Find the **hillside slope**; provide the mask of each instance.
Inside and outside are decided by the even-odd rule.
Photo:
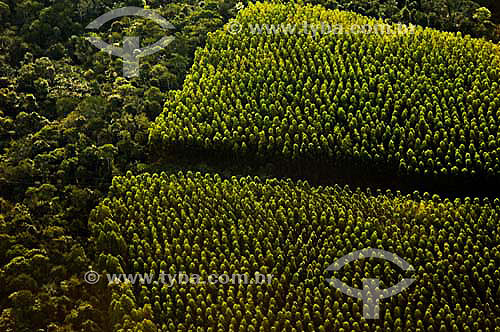
[[[395,331],[496,331],[500,326],[500,307],[496,301],[500,293],[500,201],[469,199],[452,201],[427,194],[402,195],[389,192],[375,194],[337,187],[312,187],[306,182],[267,180],[249,177],[224,179],[219,176],[188,172],[176,174],[145,174],[115,178],[108,198],[95,209],[90,220],[94,236],[92,242],[99,256],[99,268],[110,273],[150,274],[158,277],[161,273],[199,275],[205,283],[137,284],[124,296],[118,288],[110,313],[118,327],[132,326],[134,319],[141,325],[142,311],[148,311],[148,324],[165,331],[293,331]],[[362,278],[380,278],[382,289],[396,284],[403,278],[415,278],[415,283],[395,296],[381,301],[379,321],[362,319],[362,302],[342,294],[325,280],[334,276],[354,288],[361,288]],[[395,265],[373,258],[352,262],[333,274],[325,269],[337,259],[351,252],[369,247],[388,250],[414,266],[415,272],[404,271]],[[212,284],[207,282],[209,274],[246,274],[250,276],[272,274],[271,282],[242,284],[238,283]]]
[[[466,178],[473,177],[500,178],[500,133],[498,129],[500,113],[500,50],[497,45],[465,36],[417,27],[414,33],[400,34],[338,34],[332,33],[314,36],[301,33],[303,24],[342,24],[345,33],[354,25],[374,25],[383,23],[353,13],[308,6],[255,4],[241,11],[234,22],[209,36],[206,47],[196,53],[194,63],[181,91],[168,101],[150,130],[150,138],[154,147],[166,155],[177,153],[186,155],[215,154],[223,159],[272,162],[300,160],[324,160],[346,167],[360,165],[369,169],[381,169],[403,175]],[[296,34],[256,32],[255,24],[296,25]],[[230,33],[235,27],[241,29],[241,33]]]

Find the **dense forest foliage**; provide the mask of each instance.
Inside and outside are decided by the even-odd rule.
[[[150,136],[165,152],[195,148],[217,151],[222,155],[267,157],[266,160],[307,158],[316,160],[329,158],[346,165],[362,164],[368,167],[397,169],[405,175],[482,175],[500,176],[500,133],[498,129],[500,113],[500,48],[495,44],[438,31],[418,28],[413,33],[392,35],[380,34],[329,34],[313,39],[310,35],[296,34],[283,38],[274,34],[252,34],[247,26],[253,26],[265,17],[274,18],[269,24],[298,24],[307,20],[312,25],[321,23],[350,25],[381,24],[380,22],[338,11],[326,11],[319,7],[261,6],[249,8],[236,18],[244,28],[244,33],[234,35],[221,31],[211,35],[205,48],[196,53],[195,62],[181,92],[166,102],[164,112],[158,116]],[[292,20],[287,14],[294,11]]]
[[[149,129],[165,105],[178,102],[178,95],[185,93],[184,79],[190,74],[188,81],[203,73],[203,67],[194,56],[197,48],[202,55],[207,39],[216,38],[220,33],[208,37],[249,5],[248,1],[221,0],[189,1],[130,0],[117,2],[108,0],[53,1],[45,0],[0,0],[0,176],[0,331],[113,331],[111,303],[117,304],[116,294],[124,294],[138,303],[145,304],[144,299],[131,289],[114,290],[105,286],[87,285],[80,276],[99,262],[88,221],[91,210],[107,196],[114,176],[124,176],[128,170],[135,174],[162,171],[165,167],[158,155],[157,146],[149,144]],[[458,172],[480,170],[496,174],[497,155],[489,153],[497,149],[495,126],[498,90],[494,96],[495,62],[487,64],[486,59],[495,59],[495,54],[480,54],[493,47],[489,42],[468,37],[460,38],[455,35],[426,32],[432,38],[449,38],[465,49],[459,49],[471,62],[457,62],[457,70],[467,64],[482,63],[482,69],[488,72],[487,79],[473,67],[459,73],[467,84],[477,84],[481,91],[470,89],[481,113],[474,122],[470,116],[457,121],[470,121],[470,128],[457,128],[454,133],[447,133],[446,150],[441,149],[443,168],[456,173],[447,157],[455,161],[454,151],[462,152]],[[391,22],[413,23],[495,41],[499,40],[500,9],[497,1],[418,1],[316,0],[298,2],[316,4],[332,9],[349,10]],[[166,33],[150,20],[138,18],[122,18],[109,23],[98,31],[89,32],[84,27],[97,17],[112,9],[125,6],[137,6],[152,9],[174,25],[174,41],[157,54],[141,59],[140,77],[121,78],[123,60],[99,51],[83,38],[94,33],[111,43],[119,43],[125,36],[137,33],[148,37],[141,41],[146,45],[159,39]],[[136,312],[135,321],[146,320],[144,330],[153,330],[159,320],[154,309],[146,306]],[[430,158],[414,149],[414,154],[403,161],[405,167],[424,172],[419,163]],[[462,139],[460,130],[475,133],[474,154],[452,140]],[[346,107],[346,124],[361,128],[362,121]],[[422,90],[419,97],[428,96],[432,105],[441,105],[443,98],[433,99],[432,94]],[[452,86],[446,98],[463,96],[459,86]],[[182,168],[181,157],[172,156],[170,162],[176,170]],[[438,57],[431,65],[441,69]],[[450,117],[455,126],[454,110],[449,110]],[[421,119],[416,112],[414,121],[418,124]],[[480,164],[476,164],[475,152],[479,154]],[[478,81],[465,81],[469,75]],[[303,84],[308,84],[308,77],[304,77]],[[449,50],[450,45],[437,53]],[[453,141],[453,150],[447,150]]]
[[[442,0],[336,0],[318,0],[311,3],[321,4],[331,9],[337,9],[353,11],[367,16],[387,18],[394,22],[414,23],[423,26],[427,26],[446,31],[459,31],[476,36],[483,36],[498,40],[500,31],[498,24],[500,21],[500,4],[494,0],[481,0],[477,1],[463,0],[464,1],[456,0],[450,1]]]
[[[159,331],[293,331],[407,331],[492,331],[500,325],[500,308],[496,300],[500,294],[500,201],[461,199],[452,201],[436,196],[414,194],[405,196],[390,191],[374,194],[337,187],[312,187],[305,182],[269,180],[265,182],[256,177],[222,179],[219,175],[187,173],[114,177],[109,196],[97,207],[90,220],[95,248],[100,253],[98,263],[102,270],[159,275],[161,270],[167,272],[184,271],[200,275],[204,281],[212,273],[240,274],[257,272],[275,276],[270,283],[212,285],[208,283],[173,287],[166,285],[136,285],[135,297],[119,295],[129,290],[117,289],[116,302],[111,314],[120,328],[146,329],[142,325],[155,324]],[[414,276],[416,284],[412,290],[387,299],[380,316],[385,318],[371,324],[361,319],[361,309],[357,303],[326,283],[329,271],[324,271],[334,260],[358,248],[374,247],[388,250],[406,258],[415,267]],[[357,288],[361,288],[361,277],[379,277],[384,288],[397,283],[405,273],[380,260],[370,259],[344,266],[336,277]],[[124,309],[127,304],[136,310],[149,309],[149,319]]]

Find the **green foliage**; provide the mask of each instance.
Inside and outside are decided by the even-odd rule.
[[[105,194],[114,175],[124,174],[126,170],[141,171],[149,169],[147,138],[151,120],[161,112],[168,89],[179,88],[191,64],[195,48],[203,45],[207,33],[222,26],[224,10],[216,6],[206,10],[193,2],[183,17],[177,16],[184,3],[148,2],[152,9],[170,19],[176,15],[177,41],[154,57],[141,58],[141,77],[128,80],[121,78],[122,62],[99,51],[84,39],[86,24],[105,12],[125,5],[145,5],[142,1],[113,2],[108,0],[54,1],[22,1],[0,1],[0,20],[2,24],[0,38],[0,203],[6,198],[10,207],[0,210],[0,256],[7,255],[0,258],[0,331],[108,331],[112,329],[106,315],[110,300],[107,289],[82,285],[81,274],[88,269],[89,260],[86,256],[87,221],[90,211]],[[119,41],[127,34],[140,32],[144,45],[163,37],[164,31],[147,19],[123,18],[114,22],[108,31],[105,26],[99,31],[105,40]],[[21,271],[9,261],[24,257],[27,265],[37,265],[26,253],[33,248],[44,249],[43,255],[49,259],[47,271]],[[8,296],[29,289],[36,304],[31,308],[14,308]],[[151,331],[150,317],[136,317],[132,326],[121,322],[124,329]],[[123,239],[116,232],[108,236],[114,247],[123,250]],[[16,267],[9,277],[2,270],[5,266]],[[6,223],[8,230],[2,228]]]
[[[500,8],[494,4],[479,0],[474,1],[468,0],[356,0],[311,0],[304,3],[320,4],[330,9],[339,9],[353,11],[361,14],[379,18],[385,18],[393,22],[411,23],[434,28],[446,31],[458,31],[478,37],[485,37],[489,39],[500,40],[500,35],[495,30],[495,25],[491,22],[485,25],[481,21],[476,18],[477,12],[481,5],[486,6],[490,9],[498,11]],[[499,11],[497,15],[496,24],[500,23],[498,19]],[[479,10],[482,11],[487,8]]]
[[[208,274],[272,274],[271,283],[185,284],[176,282],[172,285],[136,284],[134,296],[117,293],[109,314],[120,322],[134,307],[151,306],[153,321],[157,326],[183,326],[187,330],[270,330],[271,325],[278,331],[301,329],[305,325],[312,331],[336,331],[343,327],[345,331],[397,330],[405,325],[410,330],[418,327],[423,331],[440,330],[444,326],[456,326],[460,331],[473,324],[476,330],[494,330],[498,325],[499,308],[495,305],[500,262],[500,202],[466,198],[452,201],[416,192],[411,195],[389,192],[353,191],[346,187],[311,187],[306,181],[266,180],[250,177],[224,179],[217,175],[180,172],[176,175],[158,174],[115,177],[108,196],[93,212],[89,221],[92,228],[92,243],[100,251],[112,253],[108,236],[110,229],[118,229],[127,244],[128,253],[121,253],[125,273],[151,273],[158,278],[161,272],[197,274],[206,282]],[[383,319],[368,323],[361,318],[360,302],[344,295],[325,282],[331,275],[325,269],[337,259],[353,251],[369,247],[384,249],[395,253],[411,264],[416,270],[411,276],[385,261],[374,259],[365,259],[350,263],[335,273],[335,277],[356,288],[362,288],[362,278],[379,278],[383,289],[400,281],[403,276],[416,278],[416,282],[398,295],[384,301],[380,314]]]
[[[4,19],[10,15],[10,9],[9,5],[4,2],[0,1],[0,18]]]
[[[0,198],[0,282],[2,286],[0,290],[0,307],[2,311],[0,318],[0,328],[4,331],[33,331],[46,328],[50,325],[52,329],[60,328],[60,331],[79,330],[85,326],[92,331],[100,331],[107,325],[101,308],[106,308],[110,294],[107,290],[88,287],[80,278],[74,276],[89,267],[89,260],[83,248],[61,227],[42,225],[33,219],[28,208],[22,204],[12,205]],[[46,199],[45,195],[54,190],[46,185],[35,194],[39,200]],[[96,330],[96,325],[102,327]],[[93,323],[89,323],[90,318]]]
[[[326,10],[320,7],[258,4],[241,11],[237,19],[244,28],[242,33],[234,35],[221,30],[211,35],[205,48],[197,52],[191,74],[187,77],[182,90],[166,102],[163,112],[156,120],[149,133],[154,147],[167,153],[190,148],[251,159],[280,160],[304,159],[309,160],[328,159],[342,165],[356,164],[395,170],[404,175],[463,176],[500,176],[498,116],[500,110],[500,50],[497,45],[480,40],[418,27],[412,34],[329,34],[315,37],[295,34],[280,38],[271,33],[253,34],[247,26],[261,23],[276,24],[300,24],[307,19],[310,23],[344,24],[345,31],[353,24],[380,24],[384,22],[344,12]]]
[[[0,193],[0,331],[125,331],[188,330],[201,308],[178,305],[178,297],[170,295],[169,301],[160,303],[146,287],[138,291],[122,284],[110,289],[104,285],[85,286],[80,275],[98,261],[108,269],[118,270],[126,262],[131,262],[129,238],[116,223],[106,223],[100,243],[107,255],[88,253],[88,214],[105,195],[113,177],[131,170],[135,173],[168,167],[152,163],[147,142],[150,123],[162,110],[165,101],[176,94],[168,91],[182,88],[187,72],[195,78],[186,82],[207,82],[215,71],[204,72],[199,59],[207,54],[202,49],[191,70],[196,49],[204,46],[209,35],[238,13],[235,0],[179,1],[96,0],[62,1],[2,0],[0,6]],[[227,120],[226,107],[239,98],[242,106],[255,110],[257,105],[248,104],[251,93],[243,97],[236,92],[248,88],[238,82],[212,108],[200,108],[205,104],[190,96],[185,101],[197,119],[219,114],[199,135],[215,132],[214,142],[236,154],[275,153],[265,146],[284,146],[280,151],[287,161],[315,145],[325,149],[345,141],[346,146],[361,146],[366,139],[373,149],[349,150],[349,154],[363,161],[381,160],[384,154],[373,152],[375,141],[366,138],[381,135],[370,131],[371,121],[359,135],[345,133],[366,123],[349,106],[334,108],[328,100],[319,112],[331,115],[325,125],[325,136],[312,137],[315,127],[297,117],[288,122],[269,114],[301,114],[302,110],[282,105],[283,98],[275,98],[285,91],[300,99],[303,90],[314,89],[315,81],[308,80],[308,72],[300,72],[305,63],[293,63],[295,73],[287,67],[288,82],[300,82],[300,92],[291,84],[280,86],[284,77],[266,77],[267,72],[258,72],[251,88],[260,92],[269,89],[274,99],[257,104],[267,113],[254,119],[242,113],[234,127],[241,144],[228,140],[228,128],[217,128],[216,124]],[[129,5],[147,6],[174,23],[174,42],[157,54],[141,59],[140,76],[129,80],[121,78],[122,61],[98,50],[84,39],[86,24],[109,10]],[[345,6],[360,13],[449,30],[491,37],[492,22],[498,22],[497,4],[481,0],[479,4],[491,10],[492,15],[472,2],[454,1],[344,1],[316,1],[330,8]],[[478,73],[485,70],[480,63],[466,63],[472,67],[462,75],[473,80],[461,83],[478,88],[470,93],[473,100],[472,114],[480,114],[472,126],[477,137],[470,139],[473,144],[454,144],[455,153],[443,149],[446,173],[463,173],[463,167],[447,164],[454,159],[469,170],[474,170],[479,160],[496,166],[498,144],[493,125],[499,103],[482,92],[493,90],[493,79]],[[218,307],[211,311],[226,314],[226,321],[218,323],[219,315],[207,315],[206,320],[213,330],[243,329],[254,330],[262,320],[265,331],[291,325],[288,311],[263,319],[265,309]],[[139,33],[144,46],[164,36],[165,32],[149,20],[124,17],[102,27],[97,34],[109,42],[120,42],[125,35]],[[439,151],[426,148],[426,140],[416,140],[409,160],[394,163],[405,167],[424,154],[428,160],[437,158]],[[171,255],[154,262],[137,258],[131,265],[138,269],[166,269],[172,265]],[[406,130],[398,129],[399,135],[389,139],[382,134],[384,150],[394,155]],[[360,104],[366,97],[346,94],[330,101]],[[468,39],[462,46],[480,54],[490,49]],[[196,135],[186,128],[180,138],[179,151]],[[498,320],[488,319],[469,326],[474,330],[498,324]],[[201,244],[179,243],[181,250],[199,252]],[[346,68],[342,80],[348,77],[354,90],[354,80],[360,73]],[[319,331],[326,330],[338,318],[329,317],[317,327]],[[432,311],[418,325],[429,325],[427,317],[449,317]],[[396,319],[394,326],[403,329],[405,316],[393,314]],[[252,257],[244,253],[244,257],[254,265],[262,260],[257,253]],[[317,59],[312,59],[316,75],[327,75],[326,69],[319,70]],[[452,82],[442,82],[458,104]],[[380,81],[389,82],[394,79],[387,66],[379,71],[389,72]],[[187,207],[173,223],[179,231],[181,217],[191,212]],[[348,41],[341,55],[357,52]],[[405,114],[412,125],[420,121],[420,116],[411,119],[412,109]],[[175,326],[175,318],[163,321],[164,315],[179,317],[184,323]],[[287,128],[281,133],[262,130],[273,126]],[[206,148],[213,143],[207,138],[194,144]],[[306,48],[295,58],[304,59],[313,51]],[[326,85],[314,93],[322,97],[331,87]],[[228,312],[241,319],[241,327],[236,327]],[[296,282],[301,282],[304,268],[293,274]],[[387,43],[377,52],[385,56],[391,48]],[[434,330],[450,328],[450,324],[435,323]],[[285,264],[279,255],[265,262]],[[342,325],[335,323],[335,329],[348,331],[351,326]],[[267,233],[256,231],[256,239],[265,240]],[[371,79],[366,82],[370,89],[381,82]],[[447,115],[455,126],[456,116],[452,109]],[[263,291],[255,293],[258,301],[269,294]],[[354,322],[351,329],[360,330],[365,325]],[[313,321],[296,325],[312,329]],[[324,306],[339,307],[338,302],[325,302]],[[449,41],[431,37],[433,44]],[[171,160],[177,169],[182,160]],[[450,124],[442,118],[441,122],[447,130]],[[321,303],[309,295],[303,299]],[[307,317],[315,319],[314,307]],[[223,206],[224,200],[218,196],[217,203]],[[202,60],[214,64],[213,57]],[[381,93],[373,107],[385,96]],[[148,239],[139,242],[147,248]],[[317,104],[311,93],[310,104]],[[314,114],[311,106],[303,110]],[[330,158],[338,158],[330,150]],[[455,136],[463,135],[457,128]],[[171,231],[167,223],[165,234]],[[452,308],[460,314],[462,308]],[[442,135],[431,139],[443,140]]]

